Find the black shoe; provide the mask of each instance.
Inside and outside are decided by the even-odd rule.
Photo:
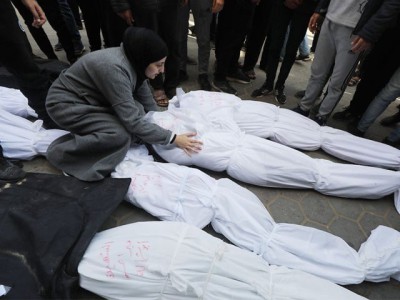
[[[338,112],[334,114],[333,114],[332,118],[336,120],[350,120],[354,119],[355,115],[351,112],[349,107],[345,107],[343,111]]]
[[[250,83],[251,79],[240,69],[237,69],[235,73],[229,74],[226,76],[227,80],[244,84]]]
[[[296,92],[294,96],[299,99],[302,99],[305,95],[305,90],[301,90],[301,91]]]
[[[400,140],[394,141],[390,141],[387,137],[381,142],[388,145],[394,147],[398,148],[400,145]]]
[[[210,91],[211,91],[212,87],[209,81],[208,76],[207,74],[200,74],[198,77],[198,82],[200,86],[201,90]]]
[[[13,164],[4,158],[0,158],[0,180],[7,181],[17,181],[23,179],[26,175],[25,171]]]
[[[363,131],[359,130],[357,126],[358,122],[350,122],[347,126],[348,132],[354,135],[359,137],[363,137],[365,135],[365,131],[364,133]]]
[[[274,95],[275,95],[275,99],[278,103],[283,105],[284,103],[285,105],[287,98],[286,100],[286,96],[283,89],[279,89],[281,90],[275,90]]]
[[[58,51],[62,51],[63,49],[63,47],[59,41],[55,46],[54,44],[54,50],[58,52]]]
[[[182,70],[180,70],[179,73],[179,82],[183,82],[188,80],[189,78],[188,74],[186,74],[188,73]]]
[[[310,112],[308,111],[303,110],[300,106],[298,106],[294,108],[291,110],[306,117],[308,117]]]
[[[325,116],[315,116],[313,119],[315,122],[321,126],[325,126],[327,122],[327,117]]]
[[[312,58],[308,55],[301,55],[299,54],[296,58],[297,61],[301,60],[302,61],[310,61],[311,59]]]
[[[400,122],[400,111],[389,117],[386,117],[380,121],[380,124],[383,126],[391,126],[399,122]]]
[[[79,57],[79,56],[83,55],[83,54],[86,50],[86,49],[83,45],[81,46],[74,46],[74,52],[75,56]]]
[[[236,95],[237,93],[237,91],[231,86],[227,80],[217,80],[213,79],[215,80],[212,83],[212,87],[216,90],[222,92]]]
[[[257,98],[265,96],[271,94],[273,91],[273,89],[269,87],[266,86],[266,83],[264,83],[260,88],[253,91],[251,95],[253,98]]]

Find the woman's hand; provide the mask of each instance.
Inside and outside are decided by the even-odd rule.
[[[203,144],[201,141],[191,138],[197,135],[195,134],[197,133],[183,133],[185,134],[177,135],[174,141],[174,144],[178,147],[184,150],[185,153],[190,156],[191,153],[197,153],[202,149],[201,146]]]

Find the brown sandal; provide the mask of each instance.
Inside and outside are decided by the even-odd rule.
[[[161,90],[155,90],[153,94],[155,100],[158,106],[163,107],[167,107],[169,103],[169,99],[166,95],[164,90],[160,89]]]

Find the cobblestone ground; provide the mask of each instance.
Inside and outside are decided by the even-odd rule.
[[[395,210],[393,203],[393,196],[388,196],[378,200],[347,199],[325,196],[314,191],[262,188],[237,182],[257,194],[261,200],[274,218],[276,222],[294,223],[314,227],[332,233],[341,237],[353,247],[358,250],[361,244],[378,225],[385,225],[400,230],[400,217]],[[393,300],[400,299],[400,283],[392,280],[384,283],[365,283],[346,287],[357,293],[373,300]],[[309,75],[311,62],[296,62],[286,84],[286,89],[288,100],[284,108],[293,108],[298,100],[294,97],[294,93],[305,88]],[[107,228],[138,221],[155,220],[155,218],[143,211],[128,204],[122,203],[102,227]],[[24,170],[31,172],[39,172],[59,174],[42,156],[31,161],[24,163]],[[251,99],[250,95],[253,90],[261,85],[266,75],[260,70],[256,69],[257,79],[246,85],[232,84],[237,88],[242,99]],[[196,66],[188,66],[189,80],[182,85],[185,91],[200,89],[197,83],[197,71]],[[385,128],[376,123],[368,132],[367,137],[378,141],[383,139],[391,129]],[[342,100],[337,107],[336,111],[340,110],[349,103],[355,88],[348,88]],[[197,48],[195,39],[189,37],[189,57],[197,58]],[[306,153],[313,157],[323,158],[335,161],[339,161],[320,151]],[[346,123],[333,120],[329,120],[328,125],[342,129],[346,129]],[[54,45],[57,41],[54,31],[46,24],[45,29]],[[97,299],[98,297],[82,289],[80,299]],[[395,110],[397,103],[393,103],[382,117],[392,114]],[[216,179],[228,175],[221,173],[215,173],[203,170]],[[270,103],[274,103],[273,97],[269,96],[257,100]],[[85,32],[81,31],[84,44],[89,49]],[[42,55],[33,41],[32,43],[35,54]],[[214,63],[214,51],[211,52],[210,71]],[[210,233],[218,236],[209,226],[205,230]],[[60,59],[65,59],[65,54],[58,52]]]

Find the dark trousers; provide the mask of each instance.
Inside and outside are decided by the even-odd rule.
[[[300,11],[290,9],[283,5],[283,1],[278,1],[272,16],[270,37],[271,39],[268,55],[268,59],[266,85],[271,91],[274,86],[281,50],[284,43],[286,32],[290,23],[291,27],[286,46],[285,56],[282,62],[277,82],[274,87],[279,90],[284,89],[285,82],[295,61],[298,48],[306,33],[310,17],[311,17],[312,13],[298,12]]]
[[[44,11],[46,15],[48,21],[51,26],[56,32],[59,40],[62,45],[64,50],[65,50],[68,61],[72,63],[76,61],[76,56],[74,52],[73,38],[60,11],[60,7],[59,6],[58,1],[52,0],[51,1],[45,0],[37,0],[37,1]]]
[[[164,89],[169,94],[174,92],[179,83],[179,62],[180,58],[179,53],[179,40],[177,27],[178,23],[178,9],[177,5],[169,5],[161,8],[158,12],[142,11],[138,12],[135,16],[135,10],[133,10],[135,22],[137,26],[148,28],[157,32],[167,45],[169,53],[165,65],[165,77],[164,84],[162,73],[153,80],[150,81],[154,89]]]
[[[240,51],[244,42],[247,33],[251,25],[252,19],[254,12],[255,6],[256,5],[247,0],[241,0],[233,1],[229,0],[225,2],[223,10],[218,14],[217,27],[217,32],[215,46],[216,47],[215,51],[217,63],[214,75],[216,80],[225,80],[227,74],[234,73],[238,67],[238,60],[240,56]]]
[[[275,0],[260,1],[260,5],[256,6],[252,23],[251,28],[247,35],[246,44],[246,54],[244,59],[243,70],[248,71],[254,69],[259,57],[262,47],[267,36],[267,33],[269,29],[270,23],[271,12],[274,4],[277,5]]]
[[[47,76],[42,73],[34,62],[27,38],[24,32],[20,28],[14,8],[9,0],[1,0],[0,5],[0,63],[7,68],[7,70],[15,76],[21,91],[28,99],[28,103],[45,123],[46,126],[51,127],[55,126],[47,113],[45,106],[45,102],[50,82]]]
[[[46,55],[48,59],[58,59],[54,51],[50,41],[48,37],[43,28],[36,28],[32,26],[33,18],[32,14],[26,6],[19,0],[12,0],[13,5],[14,5],[24,20],[27,27],[33,38],[39,47],[42,52]]]
[[[400,34],[399,36],[400,24],[395,28],[390,29],[385,32],[365,59],[361,68],[361,80],[358,84],[352,100],[349,107],[350,112],[354,115],[361,117],[377,94],[379,93],[388,82],[398,67],[400,62]]]
[[[77,0],[82,12],[83,18],[85,22],[85,27],[91,51],[99,50],[102,46],[101,33],[102,33],[104,40],[105,47],[111,47],[112,45],[109,35],[108,23],[107,23],[109,19],[108,14],[116,15],[107,4],[107,1],[91,0]],[[117,35],[122,37],[121,33]],[[118,18],[118,16],[113,16]],[[122,30],[118,31],[122,32]]]

